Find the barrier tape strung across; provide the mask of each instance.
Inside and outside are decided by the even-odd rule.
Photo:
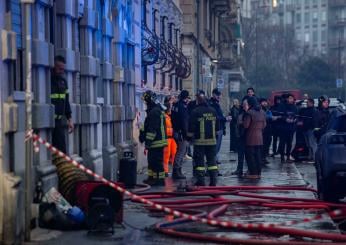
[[[39,151],[39,143],[45,146],[49,151],[62,157],[71,164],[72,164],[88,174],[101,181],[120,192],[130,197],[139,201],[144,204],[151,206],[158,210],[171,214],[175,216],[197,222],[199,222],[213,226],[219,226],[227,228],[270,228],[280,226],[287,226],[294,225],[300,223],[305,223],[314,221],[322,218],[322,214],[318,214],[313,217],[309,218],[305,218],[299,221],[289,221],[277,224],[269,223],[252,224],[250,223],[237,223],[228,221],[224,221],[213,219],[201,218],[194,215],[190,215],[164,206],[151,201],[134,194],[97,174],[92,171],[65,154],[54,147],[48,142],[32,131],[29,131],[26,136],[25,141],[32,139],[34,147],[34,151],[37,152]],[[332,217],[336,217],[341,215],[345,213],[342,209],[338,209],[328,213]]]

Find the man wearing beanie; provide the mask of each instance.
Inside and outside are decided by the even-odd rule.
[[[188,123],[189,118],[188,107],[187,107],[189,99],[189,92],[186,90],[182,90],[179,96],[179,101],[174,104],[172,108],[172,121],[174,134],[174,138],[177,144],[177,151],[175,157],[173,168],[172,179],[184,179],[187,178],[183,175],[182,170],[183,161],[187,151],[188,143],[187,139]]]

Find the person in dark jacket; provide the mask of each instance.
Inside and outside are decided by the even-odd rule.
[[[238,99],[234,99],[232,108],[230,110],[229,116],[231,116],[232,120],[230,123],[230,152],[237,152],[238,146],[238,139],[237,135],[238,125],[238,117],[240,113],[240,108],[239,101]]]
[[[323,95],[319,97],[318,102],[318,108],[314,121],[315,123],[314,134],[316,138],[317,142],[319,142],[319,141],[322,136],[322,135],[326,133],[331,113],[330,114],[329,105],[330,101],[328,97],[325,95]]]
[[[291,157],[290,159],[291,154],[293,137],[296,129],[296,123],[297,109],[295,105],[295,100],[293,94],[284,94],[283,97],[284,101],[279,108],[278,113],[280,114],[280,118],[278,122],[278,128],[280,136],[279,151],[281,158],[281,162],[284,163],[285,161],[285,155],[286,157],[286,162],[292,162]]]
[[[280,118],[279,109],[280,105],[281,107],[281,96],[275,96],[273,105],[270,110],[271,110],[272,114],[273,115],[271,124],[272,138],[272,152],[273,150],[272,157],[273,157],[278,154],[278,150],[279,134],[280,130],[278,128],[278,119]]]
[[[149,90],[143,94],[142,98],[147,106],[147,116],[144,123],[144,128],[141,129],[139,141],[142,143],[145,143],[145,147],[148,151],[147,155],[148,163],[148,179],[144,181],[146,183],[150,185],[164,185],[165,174],[163,166],[164,158],[164,149],[167,145],[167,141],[165,119],[165,115],[162,106],[158,102],[155,93]]]
[[[260,178],[261,173],[261,169],[262,159],[261,155],[263,144],[263,130],[266,125],[266,118],[265,114],[261,109],[255,97],[249,97],[247,100],[250,108],[244,116],[243,126],[246,130],[245,140],[246,146],[246,152],[245,154],[248,167],[248,175],[244,176],[247,178],[254,179]]]
[[[314,101],[312,98],[308,98],[307,100],[306,98],[307,107],[305,108],[301,108],[300,112],[299,110],[299,115],[301,116],[300,121],[302,124],[302,128],[305,141],[306,144],[309,150],[309,157],[308,155],[309,160],[314,160],[314,156],[317,149],[317,145],[315,137],[313,133],[313,131],[315,127],[315,123],[314,121],[317,115],[317,111],[314,106]]]
[[[253,97],[257,99],[258,100],[255,94],[255,91],[253,87],[249,87],[248,89],[247,87],[246,94],[242,99],[242,102],[246,99],[250,98],[248,97]]]
[[[272,113],[270,109],[269,110],[269,105],[267,99],[263,98],[262,97],[259,101],[261,106],[261,108],[264,112],[266,116],[266,126],[263,131],[263,140],[262,159],[262,165],[269,164],[269,162],[266,158],[268,155],[269,157],[269,151],[271,143],[271,137],[272,133],[271,131]]]
[[[66,153],[66,122],[67,120],[68,132],[72,133],[74,129],[73,121],[71,116],[72,114],[69,100],[69,96],[68,85],[66,80],[64,76],[65,70],[65,58],[61,56],[56,56],[54,60],[54,68],[52,72],[51,81],[51,96],[50,94],[51,102],[55,108],[55,113],[54,117],[55,121],[55,126],[53,130],[52,137],[52,145],[62,152]]]
[[[220,164],[219,155],[220,150],[221,148],[222,138],[226,133],[226,123],[227,121],[231,121],[231,117],[225,117],[221,108],[220,103],[221,96],[221,92],[219,89],[215,88],[212,92],[212,98],[210,98],[209,102],[210,106],[214,108],[217,114],[217,127],[219,130],[217,131],[217,135],[216,154],[216,160],[218,164]]]
[[[210,106],[208,105],[206,97],[204,92],[197,95],[197,106],[192,112],[189,122],[188,136],[192,141],[194,146],[193,153],[193,159],[195,163],[196,179],[197,179],[196,186],[205,186],[205,180],[204,178],[206,170],[208,171],[210,179],[210,186],[215,186],[217,182],[218,168],[215,158],[216,154],[216,132],[218,131],[217,114],[215,110]],[[204,160],[206,159],[207,169],[206,169]]]
[[[186,90],[182,90],[179,96],[178,102],[174,103],[172,109],[172,121],[174,133],[174,138],[177,144],[177,151],[175,157],[173,168],[172,177],[174,179],[186,179],[182,172],[182,167],[187,150],[188,144],[187,137],[188,125],[189,115],[188,110],[189,92]]]
[[[246,131],[243,125],[243,122],[244,116],[249,109],[249,106],[247,100],[245,99],[242,104],[242,107],[241,107],[239,116],[237,118],[237,126],[236,135],[238,144],[237,147],[238,161],[236,170],[232,172],[232,175],[237,175],[238,177],[242,177],[243,175],[243,168],[245,157],[245,153],[246,143],[245,141]]]

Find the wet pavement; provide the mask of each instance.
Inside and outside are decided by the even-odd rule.
[[[80,242],[84,245],[97,243],[103,244],[210,244],[208,243],[196,242],[178,238],[165,236],[154,231],[153,227],[156,223],[171,220],[174,218],[158,212],[150,213],[142,204],[126,201],[124,205],[124,226],[116,225],[114,235],[89,236],[86,231],[61,232],[49,231],[41,229],[36,229],[33,233],[32,239],[35,241],[27,244],[67,244]],[[316,187],[314,175],[314,169],[312,164],[281,164],[278,158],[267,158],[271,162],[262,169],[262,178],[259,180],[252,180],[240,178],[230,174],[236,168],[237,156],[235,153],[229,153],[229,138],[225,137],[223,141],[222,152],[220,159],[222,164],[218,165],[222,174],[218,180],[218,185],[223,186],[252,186],[305,187],[309,185]],[[299,223],[293,226],[297,229],[333,233],[340,233],[338,227],[324,211],[313,209],[274,209],[266,207],[254,206],[247,206],[239,204],[231,204],[223,215],[218,218],[235,222],[257,224],[266,222],[277,224],[288,221],[300,221],[304,218],[311,218],[318,214],[322,215],[321,219],[306,223]],[[244,239],[259,239],[257,240],[269,239],[278,241],[304,241],[317,242],[319,241],[308,238],[303,239],[286,235],[273,235],[260,232],[246,232],[235,229],[230,230],[197,223],[188,223],[174,226],[175,230],[221,237],[228,237]],[[192,175],[192,160],[186,160],[184,166],[184,172],[189,179],[181,181],[174,181],[170,178],[166,178],[166,187],[162,188],[156,187],[149,190],[150,192],[157,191],[175,191],[179,185],[189,185],[193,182]],[[298,191],[272,191],[265,191],[255,193],[272,196],[316,199],[314,192]],[[137,180],[143,180],[146,176],[140,175]],[[226,198],[236,198],[233,196],[223,196]],[[247,198],[237,196],[237,198]]]

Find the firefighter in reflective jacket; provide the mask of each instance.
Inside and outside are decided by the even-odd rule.
[[[208,105],[206,97],[204,91],[199,91],[196,96],[197,106],[192,112],[189,122],[188,136],[190,140],[193,140],[194,149],[193,152],[193,159],[195,163],[195,169],[197,181],[196,184],[198,186],[204,186],[205,182],[204,177],[207,169],[209,174],[210,178],[210,186],[215,186],[217,182],[218,168],[216,162],[216,131],[218,130],[217,121],[217,116],[216,112],[212,107]],[[207,168],[206,167],[204,162],[204,158],[206,158]]]
[[[173,127],[171,117],[171,110],[174,98],[171,96],[167,96],[164,101],[164,106],[166,107],[165,116],[166,132],[168,145],[164,148],[164,166],[165,176],[168,177],[169,169],[169,164],[173,164],[174,162],[175,155],[177,151],[177,145],[173,137]]]
[[[142,98],[145,102],[147,106],[147,116],[145,119],[144,126],[141,130],[139,139],[141,143],[145,143],[145,147],[148,151],[147,155],[148,165],[148,179],[144,181],[146,183],[150,185],[164,185],[165,173],[163,167],[163,159],[164,149],[167,145],[166,129],[165,122],[165,117],[163,109],[161,105],[157,101],[156,94],[149,90],[143,94]]]
[[[67,123],[69,133],[73,132],[74,126],[71,116],[71,109],[69,101],[69,96],[67,82],[64,77],[65,67],[65,58],[61,56],[56,56],[54,60],[54,68],[52,72],[51,81],[51,92],[50,99],[51,97],[51,102],[55,107],[55,113],[54,117],[55,121],[55,127],[52,134],[52,143],[54,147],[55,147],[66,154],[66,125]]]

